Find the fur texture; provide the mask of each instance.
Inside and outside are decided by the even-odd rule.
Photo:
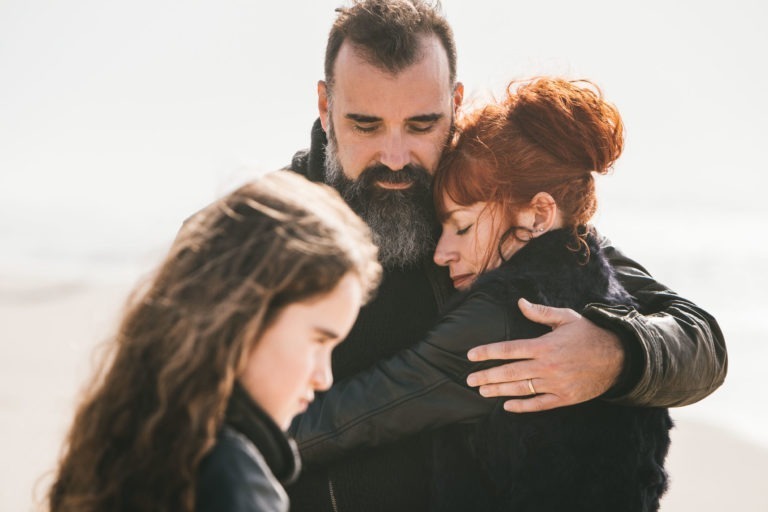
[[[502,409],[503,399],[499,399],[496,409],[479,424],[453,426],[436,433],[434,447],[435,478],[432,491],[434,510],[531,511],[599,511],[644,512],[658,510],[660,498],[667,488],[667,476],[664,467],[672,424],[667,409],[617,406],[597,399],[574,406],[536,413],[512,414]],[[588,235],[589,259],[584,265],[586,253],[568,250],[569,232],[555,231],[533,240],[498,269],[487,274],[475,284],[508,305],[511,324],[526,322],[516,306],[517,298],[524,297],[534,302],[579,310],[589,303],[634,305],[634,301],[620,285],[592,235]]]

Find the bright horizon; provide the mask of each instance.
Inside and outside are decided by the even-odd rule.
[[[0,255],[0,262],[56,257],[75,258],[163,245],[183,217],[253,174],[285,166],[295,150],[308,146],[310,125],[316,116],[315,84],[322,76],[322,56],[336,1],[274,3],[266,9],[255,3],[201,1],[192,5],[142,0],[125,5],[83,0],[65,3],[7,0],[0,5],[0,215],[0,239],[19,252]],[[768,104],[760,100],[768,85],[768,75],[762,51],[768,41],[759,24],[763,6],[742,0],[723,7],[690,2],[688,7],[658,2],[622,8],[607,1],[512,4],[504,1],[465,2],[446,0],[442,6],[455,31],[459,55],[457,73],[466,86],[468,101],[501,92],[508,80],[544,74],[593,79],[620,109],[627,128],[627,145],[613,175],[601,178],[601,210],[596,222],[618,238],[627,215],[636,223],[638,210],[670,211],[664,221],[669,230],[683,231],[695,220],[672,212],[709,211],[712,204],[732,214],[766,213],[757,188],[748,186],[760,176]]]
[[[316,117],[316,82],[322,78],[324,44],[338,1],[273,3],[266,10],[256,3],[207,0],[190,4],[141,0],[126,5],[85,0],[67,3],[8,0],[0,4],[0,226],[0,276],[100,283],[118,271],[121,280],[153,266],[185,217],[251,176],[286,165],[295,151],[308,146],[310,126]],[[747,297],[756,294],[768,277],[744,275],[749,257],[727,250],[725,243],[738,241],[753,258],[768,258],[768,244],[749,234],[764,227],[768,207],[762,200],[763,142],[768,139],[768,103],[761,100],[768,87],[768,66],[762,52],[768,45],[768,36],[759,23],[764,6],[742,0],[727,5],[670,5],[660,2],[622,7],[608,1],[532,3],[445,0],[442,7],[456,34],[459,77],[466,87],[467,104],[500,92],[510,79],[545,74],[592,79],[620,109],[626,126],[626,147],[612,175],[598,177],[600,207],[594,222],[624,251],[645,265],[657,278],[713,311],[720,321],[732,315],[742,329],[758,322],[721,295],[748,280]]]

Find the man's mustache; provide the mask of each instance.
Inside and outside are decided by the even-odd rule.
[[[397,184],[402,184],[411,183],[428,187],[431,185],[431,175],[422,167],[418,165],[409,164],[405,166],[400,170],[394,171],[382,164],[377,164],[364,169],[358,178],[365,186],[372,185],[377,182]]]

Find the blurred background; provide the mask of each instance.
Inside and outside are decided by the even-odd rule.
[[[262,2],[241,0],[195,1],[0,0],[0,454],[0,510],[31,510],[44,493],[81,388],[92,372],[95,348],[111,333],[129,290],[158,263],[185,217],[245,180],[287,164],[295,151],[308,146],[310,127],[316,116],[316,81],[321,78],[325,39],[340,0]],[[768,139],[766,4],[753,0],[722,2],[616,2],[605,0],[530,2],[443,0],[443,10],[454,28],[459,54],[458,70],[471,104],[499,93],[510,79],[546,74],[594,80],[620,109],[626,125],[627,146],[612,175],[598,179],[600,208],[594,224],[658,279],[711,312],[719,321],[729,346],[730,368],[726,384],[699,404],[672,410],[677,423],[669,465],[673,483],[661,510],[768,510],[764,478],[768,471],[768,389],[763,368],[768,357],[765,291],[768,287],[764,149]]]

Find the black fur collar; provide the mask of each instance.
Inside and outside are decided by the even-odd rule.
[[[313,124],[311,132],[311,143],[309,151],[307,155],[307,176],[311,181],[325,182],[325,155],[327,143],[327,137],[325,132],[322,127],[319,117]]]
[[[284,484],[294,482],[300,472],[300,460],[295,442],[286,435],[268,414],[255,403],[240,384],[236,382],[228,403],[225,418],[225,422],[247,437],[257,448],[264,458],[273,474]]]
[[[613,305],[634,305],[634,301],[619,283],[612,268],[601,250],[594,230],[590,228],[586,238],[589,256],[584,248],[574,251],[567,246],[574,246],[571,230],[560,229],[548,232],[541,236],[533,239],[498,268],[481,276],[473,288],[494,287],[514,288],[516,294],[538,303],[558,307],[568,307],[578,311],[591,302],[597,302]]]

